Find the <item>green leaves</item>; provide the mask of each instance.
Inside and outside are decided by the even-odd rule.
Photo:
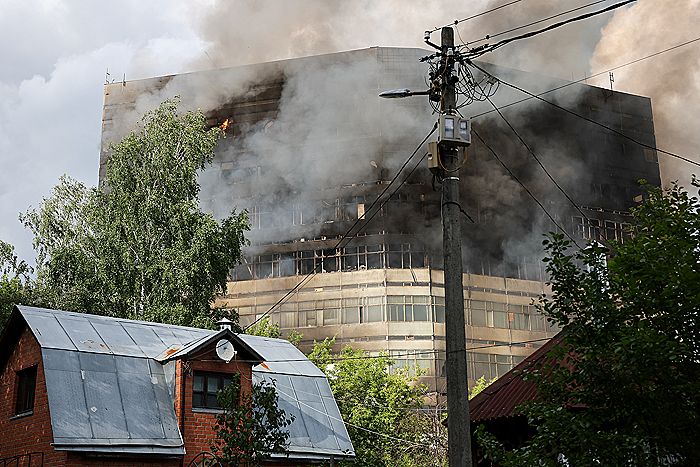
[[[332,348],[336,339],[326,339],[315,345],[308,358],[326,373],[348,430],[357,456],[352,466],[416,466],[441,465],[439,456],[426,447],[432,446],[426,429],[439,430],[443,429],[438,415],[437,426],[419,416],[426,388],[409,376],[405,370],[396,368],[390,373],[391,360],[387,355],[369,356],[366,352],[346,347],[338,354],[332,354]],[[443,446],[433,446],[438,452]],[[407,443],[392,438],[405,439]],[[377,434],[365,430],[381,433]]]
[[[4,328],[4,326],[11,312],[14,305],[27,301],[31,295],[30,276],[32,269],[25,262],[18,259],[13,246],[0,240],[0,329]]]
[[[66,176],[38,209],[29,210],[22,218],[26,226],[34,232],[37,255],[37,283],[41,304],[69,310],[192,326],[213,326],[211,305],[216,293],[224,291],[229,270],[238,263],[245,240],[243,234],[248,226],[246,215],[234,213],[220,222],[199,210],[197,172],[211,162],[220,132],[218,128],[208,129],[204,116],[199,112],[177,113],[177,100],[170,100],[145,116],[140,130],[132,133],[112,147],[106,170],[106,181],[100,189],[90,189]]]
[[[216,416],[217,439],[211,448],[219,460],[227,465],[259,466],[264,460],[269,458],[271,453],[284,452],[288,444],[289,433],[283,429],[295,421],[293,416],[287,417],[284,411],[278,408],[278,398],[275,388],[269,383],[263,382],[252,385],[252,394],[241,393],[240,374],[235,374],[232,383],[219,392],[217,398],[224,412]]]
[[[625,465],[644,466],[700,464],[700,449],[693,439],[700,417],[700,202],[676,186],[665,192],[649,187],[648,199],[633,211],[632,238],[622,243],[610,242],[608,252],[599,245],[572,252],[569,244],[561,235],[551,234],[545,245],[548,255],[546,261],[552,293],[543,299],[541,311],[564,328],[563,342],[550,354],[551,358],[529,374],[528,379],[537,382],[539,398],[522,409],[536,432],[534,437],[522,447],[506,451],[496,438],[481,430],[479,436],[481,444],[500,465],[559,465],[564,458],[569,465]],[[602,253],[608,254],[607,266]]]

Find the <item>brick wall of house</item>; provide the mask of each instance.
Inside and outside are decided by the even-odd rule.
[[[137,458],[117,458],[117,459],[86,457],[80,454],[54,450],[51,444],[53,440],[47,394],[40,346],[29,329],[25,327],[0,377],[0,459],[12,458],[16,456],[24,456],[7,463],[8,467],[13,465],[32,467],[42,465],[49,467],[84,467],[88,466],[127,467],[176,467],[180,465],[180,459],[162,459],[152,460]],[[37,369],[34,409],[31,415],[15,417],[17,382],[17,372],[36,365]]]
[[[120,467],[170,467],[185,466],[201,452],[209,451],[216,436],[215,413],[199,411],[192,408],[193,371],[201,371],[241,375],[241,389],[243,394],[250,394],[252,387],[252,364],[233,361],[227,364],[217,357],[213,348],[185,361],[178,361],[176,367],[175,408],[178,422],[185,441],[186,454],[185,459],[166,459],[89,457],[82,454],[55,450],[51,445],[53,439],[40,346],[29,329],[25,327],[0,377],[0,466],[3,459],[34,453],[30,464],[25,456],[17,465],[33,467],[41,465],[55,467],[78,467],[97,466]],[[36,387],[33,413],[15,418],[17,383],[17,372],[37,365]],[[184,375],[184,398],[181,390]]]
[[[178,459],[156,459],[152,460],[141,458],[122,458],[114,459],[95,457],[86,457],[80,454],[74,453],[67,453],[66,464],[61,464],[61,466],[70,467],[179,467],[182,462]],[[47,467],[53,467],[53,464],[43,464]]]
[[[50,444],[53,439],[40,346],[29,329],[25,326],[0,378],[0,459],[36,452],[44,455],[44,465],[59,466],[63,465],[65,454],[54,451]],[[17,383],[17,372],[37,365],[36,386],[33,414],[15,418]],[[32,465],[38,465],[39,456],[33,456]]]
[[[249,395],[252,388],[252,364],[233,361],[227,363],[216,357],[215,350],[211,349],[195,357],[191,357],[186,361],[178,361],[176,369],[176,401],[175,405],[177,417],[185,443],[186,453],[184,465],[186,465],[196,456],[202,452],[209,451],[216,436],[216,414],[193,410],[192,405],[192,395],[193,375],[194,371],[201,371],[232,374],[241,373],[241,392]],[[182,380],[184,374],[184,399],[182,395]],[[182,422],[184,410],[184,428]]]

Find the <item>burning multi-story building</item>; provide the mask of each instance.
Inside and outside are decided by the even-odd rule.
[[[381,101],[378,92],[396,87],[423,88],[426,69],[418,59],[427,53],[421,49],[375,48],[356,51],[106,85],[100,176],[108,156],[107,143],[122,137],[144,111],[178,94],[184,107],[204,109],[211,125],[226,126],[213,165],[201,174],[201,206],[223,217],[233,209],[248,210],[251,227],[244,260],[232,273],[227,292],[217,303],[238,310],[242,325],[251,324],[285,296],[269,315],[285,334],[294,329],[303,334],[302,347],[309,348],[313,341],[335,336],[337,346],[351,345],[371,353],[388,352],[397,365],[422,370],[424,380],[438,391],[444,389],[445,332],[440,196],[430,173],[422,163],[384,205],[372,205],[437,119],[425,99]],[[528,192],[529,191],[568,233],[578,239],[623,240],[628,209],[641,199],[640,178],[657,185],[661,182],[656,154],[612,132],[532,99],[504,108],[503,113],[574,204],[561,192],[487,102],[477,102],[461,109],[501,161],[477,141],[469,148],[460,173],[463,212],[464,292],[470,379],[499,377],[557,331],[532,306],[545,290],[546,275],[541,262],[543,233],[558,229]],[[655,141],[650,99],[579,84],[570,84],[546,97],[653,147]],[[493,67],[492,72],[537,93],[567,84],[550,78]],[[524,99],[501,88],[492,99],[499,107]],[[394,192],[425,151],[421,150],[386,194]]]

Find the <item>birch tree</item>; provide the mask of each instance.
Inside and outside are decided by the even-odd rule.
[[[213,316],[210,307],[216,293],[224,291],[229,270],[238,263],[248,223],[245,214],[233,212],[221,222],[199,209],[197,173],[213,160],[215,146],[221,134],[220,128],[209,128],[202,112],[177,113],[178,100],[170,100],[144,116],[141,127],[110,148],[105,181],[100,188],[90,188],[65,176],[37,209],[31,209],[21,218],[35,236],[34,245],[37,252],[37,284],[42,301],[47,305],[70,310],[183,325],[210,326]]]

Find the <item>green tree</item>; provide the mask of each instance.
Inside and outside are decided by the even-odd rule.
[[[272,322],[269,317],[265,317],[247,329],[246,330],[247,334],[265,337],[276,338],[281,338],[281,333],[279,324]]]
[[[480,378],[476,380],[475,384],[469,391],[469,399],[471,399],[485,389],[497,379],[495,378],[490,380],[486,380],[485,376],[481,376]]]
[[[211,162],[221,130],[208,127],[202,112],[177,113],[178,100],[170,100],[144,116],[142,127],[111,147],[111,154],[106,166],[106,183],[101,188],[89,188],[65,176],[47,200],[22,216],[24,223],[35,235],[34,245],[37,252],[37,283],[40,298],[46,305],[71,310],[184,325],[212,326],[212,312],[210,306],[217,292],[224,292],[229,270],[239,262],[247,221],[246,215],[233,213],[220,222],[199,209],[197,172]]]
[[[482,429],[481,441],[499,465],[618,465],[623,466],[700,465],[700,445],[695,441],[700,411],[700,202],[676,185],[666,192],[650,187],[648,200],[633,210],[632,238],[620,243],[611,241],[608,251],[600,245],[592,245],[582,251],[571,251],[571,245],[562,236],[551,234],[545,245],[548,252],[547,264],[552,292],[543,302],[541,312],[564,328],[563,340],[543,365],[528,372],[526,377],[538,383],[539,399],[523,409],[537,433],[525,446],[507,452]]]
[[[284,338],[280,329],[280,325],[271,321],[269,317],[264,317],[258,322],[251,326],[245,331],[247,334],[265,337],[278,338],[283,338],[298,347],[304,335],[295,329],[290,330]]]
[[[0,329],[3,328],[15,304],[24,303],[30,301],[30,279],[31,269],[24,261],[20,260],[15,253],[13,246],[0,240]]]
[[[392,361],[387,355],[370,356],[365,352],[346,347],[336,356],[331,351],[336,339],[326,339],[315,345],[309,357],[327,376],[356,451],[355,466],[390,466],[435,465],[431,463],[416,463],[428,445],[423,432],[415,430],[416,412],[422,406],[426,389],[409,376],[403,368],[389,372]]]
[[[251,394],[241,393],[240,374],[228,385],[218,393],[218,401],[224,412],[216,416],[217,437],[211,448],[219,460],[227,465],[238,466],[258,466],[273,453],[284,452],[288,444],[289,432],[284,429],[293,422],[294,416],[287,417],[284,411],[278,408],[278,397],[274,386],[265,382],[253,384]]]

